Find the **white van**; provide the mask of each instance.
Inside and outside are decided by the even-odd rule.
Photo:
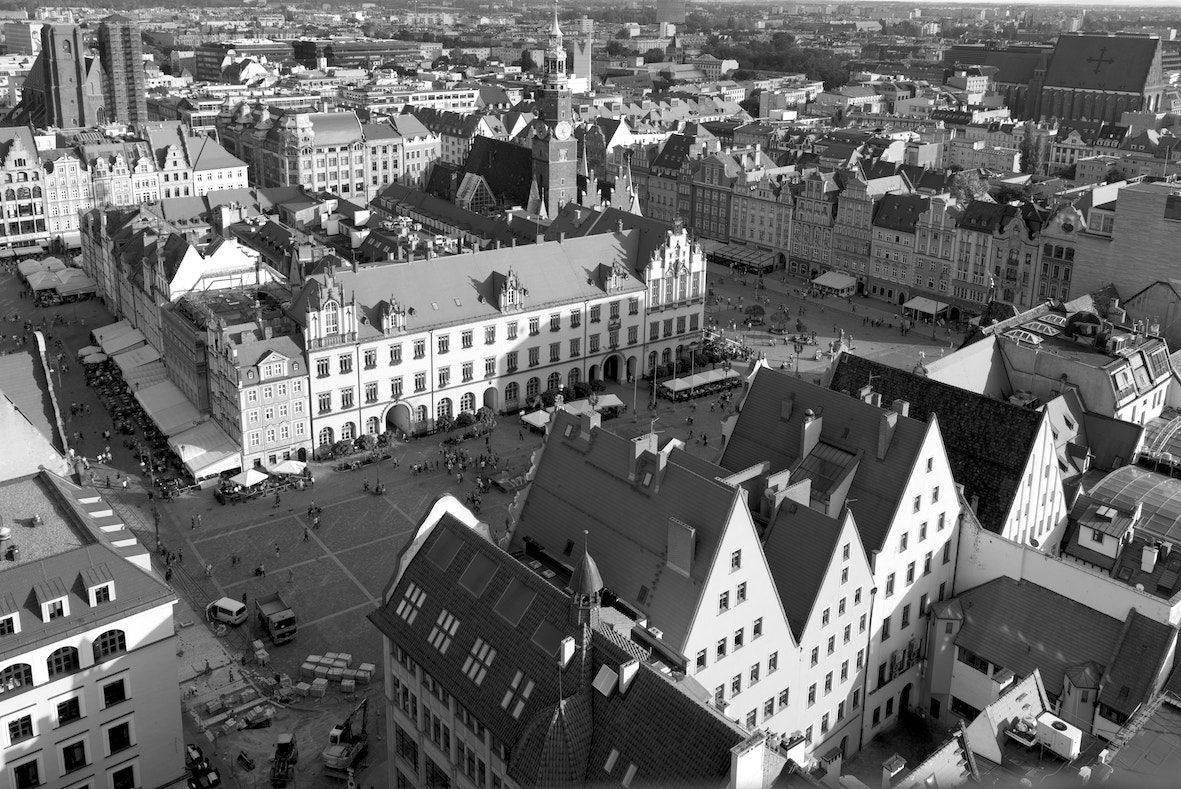
[[[207,619],[211,621],[218,621],[233,625],[239,625],[245,621],[248,615],[247,605],[238,600],[224,597],[209,604],[206,610]]]

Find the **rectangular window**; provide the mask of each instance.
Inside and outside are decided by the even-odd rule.
[[[810,707],[814,705],[816,700],[817,686],[814,682],[809,687],[807,695],[807,705]]]
[[[885,591],[885,596],[889,597],[894,594],[895,582],[895,574],[892,573],[887,576]]]
[[[891,629],[891,616],[887,616],[883,618],[882,629],[882,635],[881,637],[883,642],[889,638]]]
[[[80,701],[80,697],[73,697],[57,704],[56,708],[57,718],[57,725],[60,726],[67,724],[82,717]]]
[[[741,694],[742,686],[742,677],[740,674],[733,677],[730,684],[731,688],[731,696]]]
[[[848,644],[851,639],[851,625],[845,625],[843,632],[843,643]]]
[[[768,674],[773,673],[777,670],[778,665],[778,655],[777,651],[771,653],[768,658]]]
[[[760,679],[760,663],[755,663],[750,667],[749,674],[749,680],[751,686],[758,683]]]
[[[550,343],[549,348],[549,362],[560,362],[560,343]]]
[[[552,313],[549,317],[550,327],[551,331],[560,331],[561,326],[559,313]]]
[[[342,374],[346,374],[351,372],[353,367],[353,358],[351,354],[339,356],[338,360],[339,368],[339,372]]]
[[[599,351],[600,343],[600,335],[596,333],[597,334],[591,334],[588,339],[588,348],[590,353],[596,353]]]
[[[108,729],[106,733],[109,753],[113,754],[133,746],[130,724],[129,722],[123,722]]]
[[[425,339],[419,339],[414,341],[413,348],[413,355],[415,359],[421,359],[425,357]]]
[[[449,352],[449,335],[439,335],[437,338],[437,352],[440,354],[444,354]]]
[[[921,507],[921,496],[915,496],[913,500],[913,512],[918,513]]]
[[[729,610],[730,605],[729,600],[729,592],[726,591],[719,594],[718,603],[718,612],[719,614]]]
[[[528,361],[530,368],[539,365],[539,346],[534,346],[528,349]]]
[[[469,329],[461,331],[461,344],[463,348],[471,348],[473,344],[473,331]]]
[[[835,636],[830,636],[827,641],[827,654],[830,655],[835,651]]]
[[[534,317],[529,319],[529,332],[530,336],[534,336],[539,334],[539,317]]]
[[[932,503],[938,503],[940,490],[939,486],[935,486],[932,491],[931,497]]]
[[[590,307],[589,319],[591,323],[597,323],[601,321],[601,305],[595,305]]]
[[[707,667],[707,650],[703,650],[698,651],[696,658],[696,666],[697,670],[701,670]]]
[[[378,384],[374,382],[365,384],[365,399],[367,403],[372,403],[378,401]]]
[[[734,649],[736,650],[740,648],[744,645],[744,628],[740,628],[735,631],[734,638]]]
[[[469,361],[470,362],[464,362],[461,367],[462,381],[469,382],[473,380],[474,376],[474,363]]]
[[[910,622],[910,616],[911,608],[910,603],[902,607],[901,622],[900,628],[905,628],[909,626]]]
[[[727,652],[727,639],[723,638],[717,642],[716,649],[716,659],[720,660],[726,656]]]
[[[573,358],[580,356],[580,342],[581,338],[573,338],[569,340],[570,356]]]
[[[916,562],[910,562],[907,567],[906,578],[906,582],[908,585],[914,582],[915,578]]]
[[[762,636],[763,619],[761,617],[755,620],[752,629],[752,638],[756,639]]]
[[[104,709],[127,700],[126,688],[124,680],[120,679],[103,686],[102,690],[104,705]]]
[[[364,365],[366,369],[371,369],[377,366],[377,353],[376,349],[367,349],[364,353]]]
[[[581,324],[581,310],[576,309],[571,311],[570,316],[570,328],[578,328]]]
[[[810,665],[814,667],[818,664],[819,656],[819,647],[814,647],[811,651],[810,661]]]
[[[742,604],[747,598],[747,584],[745,582],[738,584],[736,590],[736,604]]]
[[[949,542],[944,545],[942,556],[942,563],[947,565],[950,561],[950,557],[951,543]]]
[[[34,737],[33,721],[31,715],[26,715],[19,718],[8,721],[9,744],[12,745],[30,738]]]
[[[496,362],[495,357],[487,357],[485,360],[485,377],[494,377],[496,373]]]
[[[85,748],[85,740],[80,740],[62,747],[61,753],[64,772],[68,773],[81,768],[87,766],[87,762]]]
[[[508,340],[516,340],[518,335],[518,325],[516,321],[514,321],[507,324],[506,331]]]
[[[506,354],[506,363],[507,371],[511,373],[518,369],[518,351],[511,351]]]
[[[495,326],[488,326],[484,328],[484,343],[490,345],[496,343],[496,330]]]

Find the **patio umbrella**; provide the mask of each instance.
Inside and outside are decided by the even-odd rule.
[[[97,364],[106,361],[109,357],[105,354],[100,352],[98,353],[93,353],[83,358],[83,364]]]
[[[290,459],[280,462],[269,470],[273,473],[295,475],[304,473],[306,467],[306,463],[293,459]]]
[[[254,468],[250,468],[230,478],[231,482],[238,484],[244,487],[252,487],[266,480],[268,476],[265,472],[260,471]]]
[[[102,351],[101,347],[90,345],[78,350],[78,357],[85,357]]]

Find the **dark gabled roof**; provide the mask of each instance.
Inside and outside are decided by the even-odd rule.
[[[757,371],[726,446],[720,465],[733,473],[768,460],[771,473],[792,467],[800,459],[800,439],[805,411],[810,409],[823,419],[820,440],[861,455],[848,495],[849,508],[854,514],[865,550],[871,552],[880,549],[892,523],[907,479],[918,460],[918,453],[928,429],[920,420],[899,416],[884,460],[878,460],[878,441],[882,409],[769,368]],[[789,416],[783,418],[787,403],[791,405]]]
[[[1160,48],[1160,39],[1134,36],[1082,35],[1061,35],[1058,39],[1043,82],[1043,87],[1141,93],[1153,78],[1153,65]]]
[[[527,206],[532,179],[532,152],[530,148],[507,141],[498,140],[480,135],[475,138],[461,173],[469,173],[483,177],[494,196],[503,206]]]
[[[783,501],[764,536],[763,550],[781,602],[797,642],[802,638],[818,594],[829,569],[830,561],[839,541],[843,523],[805,505],[790,501]]]
[[[662,467],[650,451],[638,452],[634,441],[600,428],[592,430],[588,441],[580,436],[578,417],[559,411],[553,417],[543,459],[530,486],[514,539],[515,544],[529,538],[561,558],[569,545],[580,546],[587,530],[591,554],[597,556],[603,582],[624,600],[646,612],[672,648],[682,649],[720,543],[740,494],[736,489],[717,480],[727,474],[717,466],[714,478],[701,475],[698,467],[679,462],[684,450],[673,449]],[[695,530],[696,544],[688,578],[666,566],[670,525],[672,518]],[[650,472],[650,484],[645,488],[640,481]],[[568,439],[563,432],[572,425],[574,434]]]
[[[643,662],[627,690],[605,696],[588,684],[604,667],[618,673],[621,665],[642,655],[625,635],[600,619],[593,625],[588,653],[577,653],[558,681],[557,650],[565,637],[582,646],[583,634],[573,615],[569,596],[447,513],[427,535],[390,591],[389,602],[368,616],[371,622],[411,657],[511,750],[507,773],[522,787],[595,786],[620,781],[630,765],[635,765],[635,786],[725,786],[730,772],[730,750],[747,738],[743,730],[688,694],[698,685],[685,677],[679,686]],[[479,637],[496,651],[479,686],[464,669]],[[524,676],[518,687],[534,686],[518,718],[513,717],[502,701],[518,671]],[[444,653],[432,645],[430,636],[444,609],[459,621]],[[412,621],[398,613],[412,585],[425,594]],[[506,593],[518,603],[511,613],[501,599]],[[619,752],[610,772],[604,768],[613,749]],[[520,617],[514,626],[500,611]]]
[[[1131,716],[1141,704],[1148,700],[1155,690],[1155,684],[1165,667],[1163,662],[1170,657],[1177,634],[1177,630],[1147,617],[1132,609],[1125,630],[1123,638],[1104,678],[1098,701],[1124,715]]]
[[[905,233],[914,233],[920,214],[928,210],[930,203],[929,199],[916,195],[903,195],[887,194],[879,202],[873,218],[873,226]]]
[[[673,172],[677,172],[688,158],[693,144],[691,139],[681,134],[673,134],[668,139],[659,153],[651,163],[650,170],[658,169]]]
[[[1039,668],[1048,692],[1056,696],[1062,692],[1066,668],[1090,662],[1108,667],[1123,631],[1123,623],[1088,606],[1025,580],[1019,581],[1003,576],[960,594],[958,598],[965,621],[956,638],[957,646],[971,651],[995,664],[1012,671],[1018,676],[1025,676]]]
[[[964,210],[957,223],[957,227],[980,232],[990,233],[997,232],[1017,214],[1017,209],[1011,205],[994,203],[982,200],[972,200]]]
[[[899,400],[910,403],[910,418],[927,421],[932,413],[937,416],[953,477],[964,489],[966,498],[979,497],[977,516],[985,529],[1000,533],[1018,492],[1044,416],[1041,412],[1021,407],[848,353],[839,355],[828,382],[831,389],[857,396],[861,389],[872,382],[873,390],[882,396],[883,405]]]
[[[545,241],[557,240],[563,233],[568,238],[572,238],[614,232],[621,226],[626,230],[635,229],[639,231],[637,258],[641,267],[635,273],[642,278],[646,275],[643,268],[653,252],[664,244],[669,227],[668,223],[611,207],[602,209],[588,208],[569,201],[560,210],[545,232]]]

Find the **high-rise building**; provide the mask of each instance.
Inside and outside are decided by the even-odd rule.
[[[686,17],[685,3],[684,0],[657,0],[657,20],[658,24],[663,24],[667,23],[676,24],[684,24]]]
[[[7,54],[18,54],[35,55],[40,52],[42,23],[28,20],[8,21],[4,26],[4,42]]]
[[[143,54],[139,26],[121,15],[112,15],[104,19],[98,30],[98,40],[100,57],[103,68],[103,91],[106,120],[135,125],[147,121],[145,78],[143,68]]]

